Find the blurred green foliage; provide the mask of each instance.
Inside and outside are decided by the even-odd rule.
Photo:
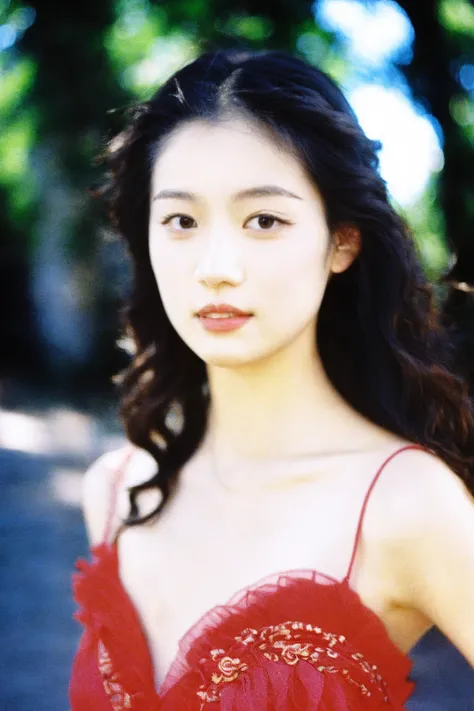
[[[439,4],[439,18],[441,22],[447,30],[458,33],[466,34],[470,36],[474,36],[474,6],[466,0],[442,0]]]
[[[5,191],[7,207],[11,221],[27,230],[29,225],[27,217],[35,201],[35,190],[33,182],[29,178],[30,156],[37,137],[35,115],[35,111],[25,105],[25,99],[32,87],[36,77],[36,65],[33,59],[17,53],[14,43],[34,20],[34,13],[18,3],[9,3],[4,0],[0,6],[0,41],[3,45],[3,49],[0,53],[0,125],[2,129],[0,136],[0,186]]]
[[[38,250],[39,220],[48,220],[47,206],[54,205],[54,180],[68,196],[69,215],[62,229],[61,246],[66,262],[77,263],[77,273],[88,273],[88,289],[97,289],[88,300],[98,325],[94,355],[111,369],[117,299],[116,284],[100,276],[104,223],[98,207],[88,198],[87,189],[101,180],[102,172],[96,160],[109,136],[121,127],[126,107],[147,98],[174,71],[210,47],[279,48],[293,51],[332,75],[343,86],[349,85],[357,68],[351,60],[346,41],[314,20],[321,0],[178,0],[171,2],[147,0],[90,0],[59,4],[52,0],[0,0],[0,203],[3,207],[4,255],[28,272]],[[435,118],[443,132],[445,167],[440,174],[434,173],[422,197],[402,211],[413,229],[429,277],[436,280],[446,269],[453,246],[466,252],[474,218],[474,181],[472,165],[474,154],[474,4],[468,0],[437,0],[430,4],[398,0],[416,30],[413,60],[401,59],[397,70],[405,74],[414,96]],[[363,0],[369,8],[384,0]],[[365,72],[368,81],[372,73],[368,67]]]
[[[437,174],[433,174],[426,188],[419,198],[405,208],[397,207],[409,225],[417,242],[419,253],[429,279],[435,282],[445,270],[448,264],[450,252],[444,238],[445,230],[444,214],[440,208],[437,195]]]

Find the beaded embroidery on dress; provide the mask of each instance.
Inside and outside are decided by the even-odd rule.
[[[361,512],[349,568],[342,581],[314,570],[298,569],[274,573],[238,591],[226,604],[217,606],[205,613],[180,639],[178,652],[159,689],[155,690],[153,666],[146,636],[137,612],[120,581],[117,545],[106,540],[91,549],[92,561],[78,559],[73,577],[74,597],[80,608],[73,616],[84,625],[84,629],[73,665],[70,684],[71,711],[274,711],[402,711],[415,686],[409,678],[412,662],[390,639],[382,622],[374,612],[365,606],[349,582],[365,511],[372,489],[386,463],[401,451],[421,446],[409,445],[395,451],[380,467],[367,492]]]

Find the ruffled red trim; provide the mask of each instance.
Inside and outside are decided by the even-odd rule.
[[[109,653],[115,680],[129,697],[132,706],[109,706],[116,711],[127,708],[139,711],[193,711],[204,709],[226,711],[326,711],[402,711],[415,685],[408,678],[413,662],[392,643],[381,620],[362,603],[357,593],[350,588],[346,581],[338,582],[314,571],[298,570],[270,575],[253,585],[237,592],[227,604],[213,608],[200,618],[180,640],[178,652],[157,694],[154,687],[153,667],[146,637],[137,613],[120,580],[116,547],[102,543],[92,549],[93,561],[80,560],[75,564],[79,572],[73,575],[74,596],[80,607],[75,616],[95,639],[103,642]],[[286,650],[286,661],[271,659],[271,648],[267,658],[257,644],[241,643],[243,631],[254,630],[258,632],[288,622],[298,622],[320,628],[322,632],[345,638],[343,642],[337,641],[332,649],[339,655],[331,660],[335,673],[327,672],[328,660],[321,651],[321,662],[327,671],[317,671],[317,664],[299,658],[295,664],[288,655],[294,648]],[[369,683],[372,674],[380,674],[388,701],[382,699],[377,683]],[[299,640],[304,643],[321,639],[314,631]],[[371,696],[364,695],[357,683],[365,680]],[[277,640],[283,645],[274,647],[279,655],[285,648],[284,637]],[[330,647],[327,637],[319,649]],[[97,711],[106,711],[103,704],[98,704]],[[86,711],[96,711],[91,702]]]
[[[332,582],[325,576],[309,569],[269,575],[254,587],[240,591],[225,605],[216,607],[204,615],[182,638],[177,655],[160,690],[163,700],[162,711],[174,708],[199,709],[188,702],[192,690],[206,685],[218,669],[217,663],[212,663],[212,650],[222,650],[221,654],[213,654],[218,660],[225,657],[247,663],[247,668],[228,684],[221,696],[221,709],[228,711],[295,710],[342,711],[346,709],[378,709],[402,711],[415,685],[408,677],[413,664],[391,641],[382,622],[373,611],[363,605],[357,593],[345,582]],[[318,671],[316,665],[301,659],[294,665],[267,660],[259,649],[237,643],[235,637],[242,637],[242,630],[259,630],[271,626],[275,627],[289,621],[297,621],[319,627],[324,632],[344,637],[346,642],[333,647],[340,655],[333,660],[333,665],[348,669],[350,677],[364,679],[364,673],[350,655],[360,653],[367,664],[376,665],[388,697],[388,702],[367,682],[366,687],[373,692],[370,697],[363,695],[359,687],[345,680],[342,671],[333,674]],[[303,634],[302,641],[307,642],[312,638]]]
[[[154,685],[153,668],[146,637],[138,615],[120,580],[118,566],[118,559],[115,548],[106,542],[91,548],[92,560],[78,559],[75,566],[77,570],[72,576],[74,598],[79,606],[73,617],[85,627],[85,634],[91,641],[89,645],[89,654],[94,656],[99,665],[99,654],[102,650],[103,668],[111,666],[110,684],[123,689],[123,693],[129,697],[134,711],[153,711],[157,706],[157,698]],[[104,652],[110,657],[110,665],[104,663]],[[91,704],[86,711],[96,711]],[[72,711],[77,711],[73,704]],[[120,708],[118,700],[116,708]]]

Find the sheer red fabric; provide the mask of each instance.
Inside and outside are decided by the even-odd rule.
[[[180,640],[178,652],[159,689],[155,689],[152,661],[145,633],[138,615],[120,580],[117,545],[108,542],[108,531],[103,542],[91,549],[92,560],[78,559],[73,577],[74,597],[80,608],[73,616],[85,626],[72,669],[69,693],[72,711],[284,711],[402,711],[415,685],[408,677],[413,663],[391,641],[382,622],[375,613],[365,606],[349,582],[366,507],[375,482],[386,464],[402,451],[420,446],[408,445],[396,451],[383,463],[371,483],[362,507],[348,572],[340,581],[315,570],[297,569],[275,573],[237,592],[226,604],[216,606],[200,618]]]

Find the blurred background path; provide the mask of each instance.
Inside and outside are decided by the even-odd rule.
[[[2,641],[0,653],[0,711],[67,711],[69,707],[67,693],[70,668],[82,627],[71,617],[74,609],[70,580],[76,558],[87,554],[87,542],[80,509],[80,489],[82,473],[100,453],[120,445],[122,441],[112,416],[105,412],[93,415],[68,406],[39,403],[34,407],[24,407],[20,410],[0,410],[0,467],[1,477],[0,540],[0,636]]]

